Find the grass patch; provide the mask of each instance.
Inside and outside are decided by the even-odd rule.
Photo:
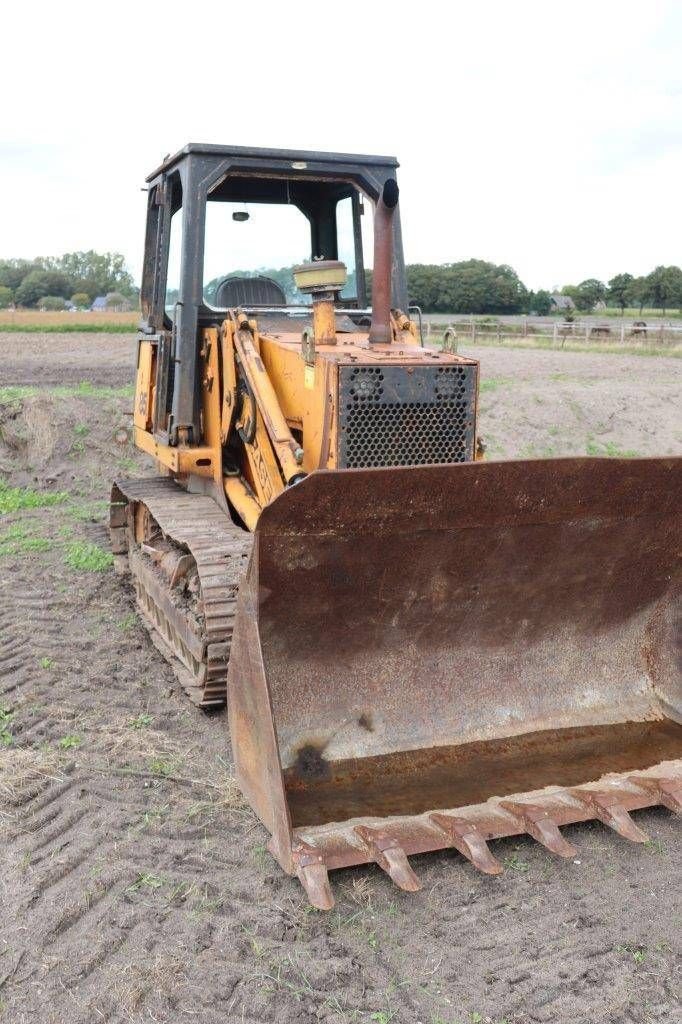
[[[15,524],[9,528],[6,532],[0,535],[0,557],[10,555],[18,554],[28,550],[40,550],[50,546],[50,542],[42,538],[35,538],[30,536],[27,527],[22,524]]]
[[[156,890],[162,888],[166,883],[165,879],[152,873],[143,873],[138,876],[135,882],[130,885],[126,890],[127,893],[133,893],[144,889],[151,890]]]
[[[59,749],[66,750],[77,748],[81,745],[81,737],[76,734],[69,734],[60,739],[58,743]]]
[[[13,717],[13,712],[8,709],[0,708],[0,746],[10,746],[13,741],[13,737],[9,727]]]
[[[168,777],[174,775],[181,765],[181,759],[175,759],[167,760],[160,757],[156,757],[149,760],[148,764],[148,768],[151,774],[161,777]]]
[[[80,324],[76,323],[51,324],[31,323],[0,323],[0,333],[52,333],[56,334],[69,333],[94,333],[125,334],[136,333],[138,329],[138,322],[121,323]]]
[[[503,386],[505,386],[511,383],[510,379],[502,378],[488,378],[481,381],[479,385],[479,389],[480,393],[492,392]]]
[[[79,521],[97,521],[103,518],[107,515],[109,508],[109,502],[105,500],[96,500],[88,503],[70,505],[66,510],[68,515]]]
[[[147,713],[141,713],[130,721],[130,727],[138,730],[149,727],[153,721],[153,716]]]
[[[134,384],[117,387],[95,385],[86,380],[73,385],[61,385],[43,388],[33,385],[20,385],[8,386],[0,388],[0,405],[13,405],[27,398],[42,394],[58,398],[80,397],[100,399],[121,398],[134,398]],[[76,434],[84,435],[89,432],[89,428],[84,424],[80,424],[75,427]]]
[[[94,572],[105,572],[113,563],[113,555],[92,542],[74,541],[67,545],[65,563],[68,567],[77,571]]]
[[[603,442],[597,442],[591,437],[589,437],[586,444],[586,454],[595,457],[626,458],[634,458],[642,456],[639,451],[632,449],[625,449],[619,448],[613,441]]]
[[[0,480],[0,516],[27,508],[42,508],[59,504],[67,500],[68,496],[65,492],[40,492],[25,488],[11,488],[4,481]]]
[[[470,338],[462,337],[461,342],[463,347],[475,350],[477,346],[514,349],[542,349],[557,352],[566,352],[596,354],[629,355],[657,357],[665,356],[673,358],[682,358],[682,345],[676,344],[668,346],[630,345],[617,342],[610,344],[597,344],[590,342],[584,343],[567,341],[563,344],[557,344],[550,338],[523,338],[505,335],[499,341],[495,338],[483,338],[478,334],[473,344]]]

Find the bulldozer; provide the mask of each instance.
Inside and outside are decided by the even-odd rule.
[[[648,839],[631,812],[657,805],[682,812],[682,698],[679,615],[679,568],[682,459],[577,457],[493,462],[484,457],[477,431],[479,361],[423,342],[421,312],[409,305],[401,236],[396,159],[389,157],[189,144],[149,176],[134,410],[134,443],[156,461],[156,475],[112,484],[111,537],[117,567],[131,576],[140,615],[190,698],[202,709],[227,705],[236,776],[245,796],[271,835],[269,849],[286,873],[299,878],[314,908],[333,907],[330,870],[373,863],[405,891],[421,888],[411,856],[451,849],[488,875],[502,871],[491,840],[527,834],[558,857],[575,857],[577,849],[561,828],[594,819],[635,843]]]

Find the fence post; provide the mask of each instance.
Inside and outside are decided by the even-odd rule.
[[[473,345],[476,341],[476,321],[475,321],[472,316],[471,326],[472,338],[472,343]]]
[[[557,341],[558,330],[558,326],[556,322],[553,325],[553,344],[556,345]]]
[[[586,323],[585,328],[585,342],[588,343],[589,341],[589,337],[590,329],[588,325]]]
[[[620,335],[620,339],[621,343],[623,343],[625,338],[625,326],[624,322],[621,322]]]

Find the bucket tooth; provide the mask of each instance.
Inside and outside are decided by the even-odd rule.
[[[620,798],[617,792],[600,791],[588,789],[570,789],[568,794],[577,799],[592,811],[596,817],[623,837],[633,842],[644,843],[649,841],[647,834],[636,825]]]
[[[682,814],[682,779],[669,777],[639,776],[627,779],[631,783],[656,795],[660,803],[676,814]]]
[[[432,813],[429,817],[431,822],[448,837],[451,845],[475,866],[479,870],[487,874],[495,875],[503,872],[503,868],[499,861],[492,854],[485,839],[474,822],[450,815],[439,813]]]
[[[547,809],[536,804],[510,801],[501,801],[500,806],[523,824],[525,831],[534,839],[553,853],[565,858],[573,858],[578,853],[577,848],[563,837],[557,824]]]
[[[315,848],[304,843],[300,843],[293,848],[293,857],[297,875],[306,892],[311,905],[318,910],[331,910],[334,905],[334,899],[329,882],[328,873],[323,857]]]
[[[394,883],[404,891],[413,892],[418,891],[423,887],[410,865],[405,852],[397,841],[385,833],[365,826],[356,826],[354,830],[380,868],[387,873]]]

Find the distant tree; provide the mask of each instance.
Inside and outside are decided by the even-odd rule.
[[[36,269],[45,269],[36,262],[23,259],[9,259],[0,261],[0,285],[11,289],[12,293],[16,291],[29,272]]]
[[[125,311],[131,309],[131,303],[124,295],[119,292],[109,292],[106,296],[106,306],[107,310],[116,311]]]
[[[0,285],[0,309],[6,309],[12,304],[13,296],[13,292],[11,288],[4,285]]]
[[[104,295],[110,292],[118,292],[127,297],[135,294],[134,280],[126,268],[124,255],[117,253],[98,253],[93,250],[62,254],[58,257],[51,257],[43,261],[48,268],[60,271],[68,276],[72,282],[72,291],[86,292],[93,298],[98,295]]]
[[[58,271],[48,270],[33,270],[24,277],[15,294],[15,301],[20,305],[29,307],[37,305],[38,301],[46,296],[56,296],[67,297],[71,291],[71,283],[66,275]]]
[[[682,305],[682,270],[675,266],[657,266],[647,279],[649,297],[654,307],[660,309],[664,316],[667,308]]]
[[[524,286],[513,269],[506,265],[498,265],[480,260],[468,260],[452,264],[436,265],[410,265],[406,268],[409,299],[427,312],[477,313],[519,313],[527,306],[528,294]]]
[[[618,307],[619,307],[623,313],[629,302],[629,290],[634,279],[632,275],[628,273],[623,273],[614,276],[608,283],[607,298],[608,301]]]
[[[39,299],[37,303],[38,308],[42,311],[59,311],[64,310],[66,306],[66,302],[64,298],[59,296],[47,295]]]
[[[549,291],[541,289],[533,294],[533,303],[532,308],[535,313],[540,316],[547,316],[551,311],[552,306],[551,295]]]
[[[592,311],[597,303],[605,298],[606,292],[606,286],[600,281],[596,279],[587,279],[576,286],[566,286],[562,289],[562,293],[572,299],[576,307],[579,311],[586,312]]]
[[[76,292],[71,297],[71,303],[78,308],[85,308],[90,306],[92,301],[88,293],[84,292]]]
[[[633,279],[628,287],[626,294],[626,304],[639,307],[639,315],[642,316],[644,306],[649,298],[649,287],[648,278],[641,276]]]

